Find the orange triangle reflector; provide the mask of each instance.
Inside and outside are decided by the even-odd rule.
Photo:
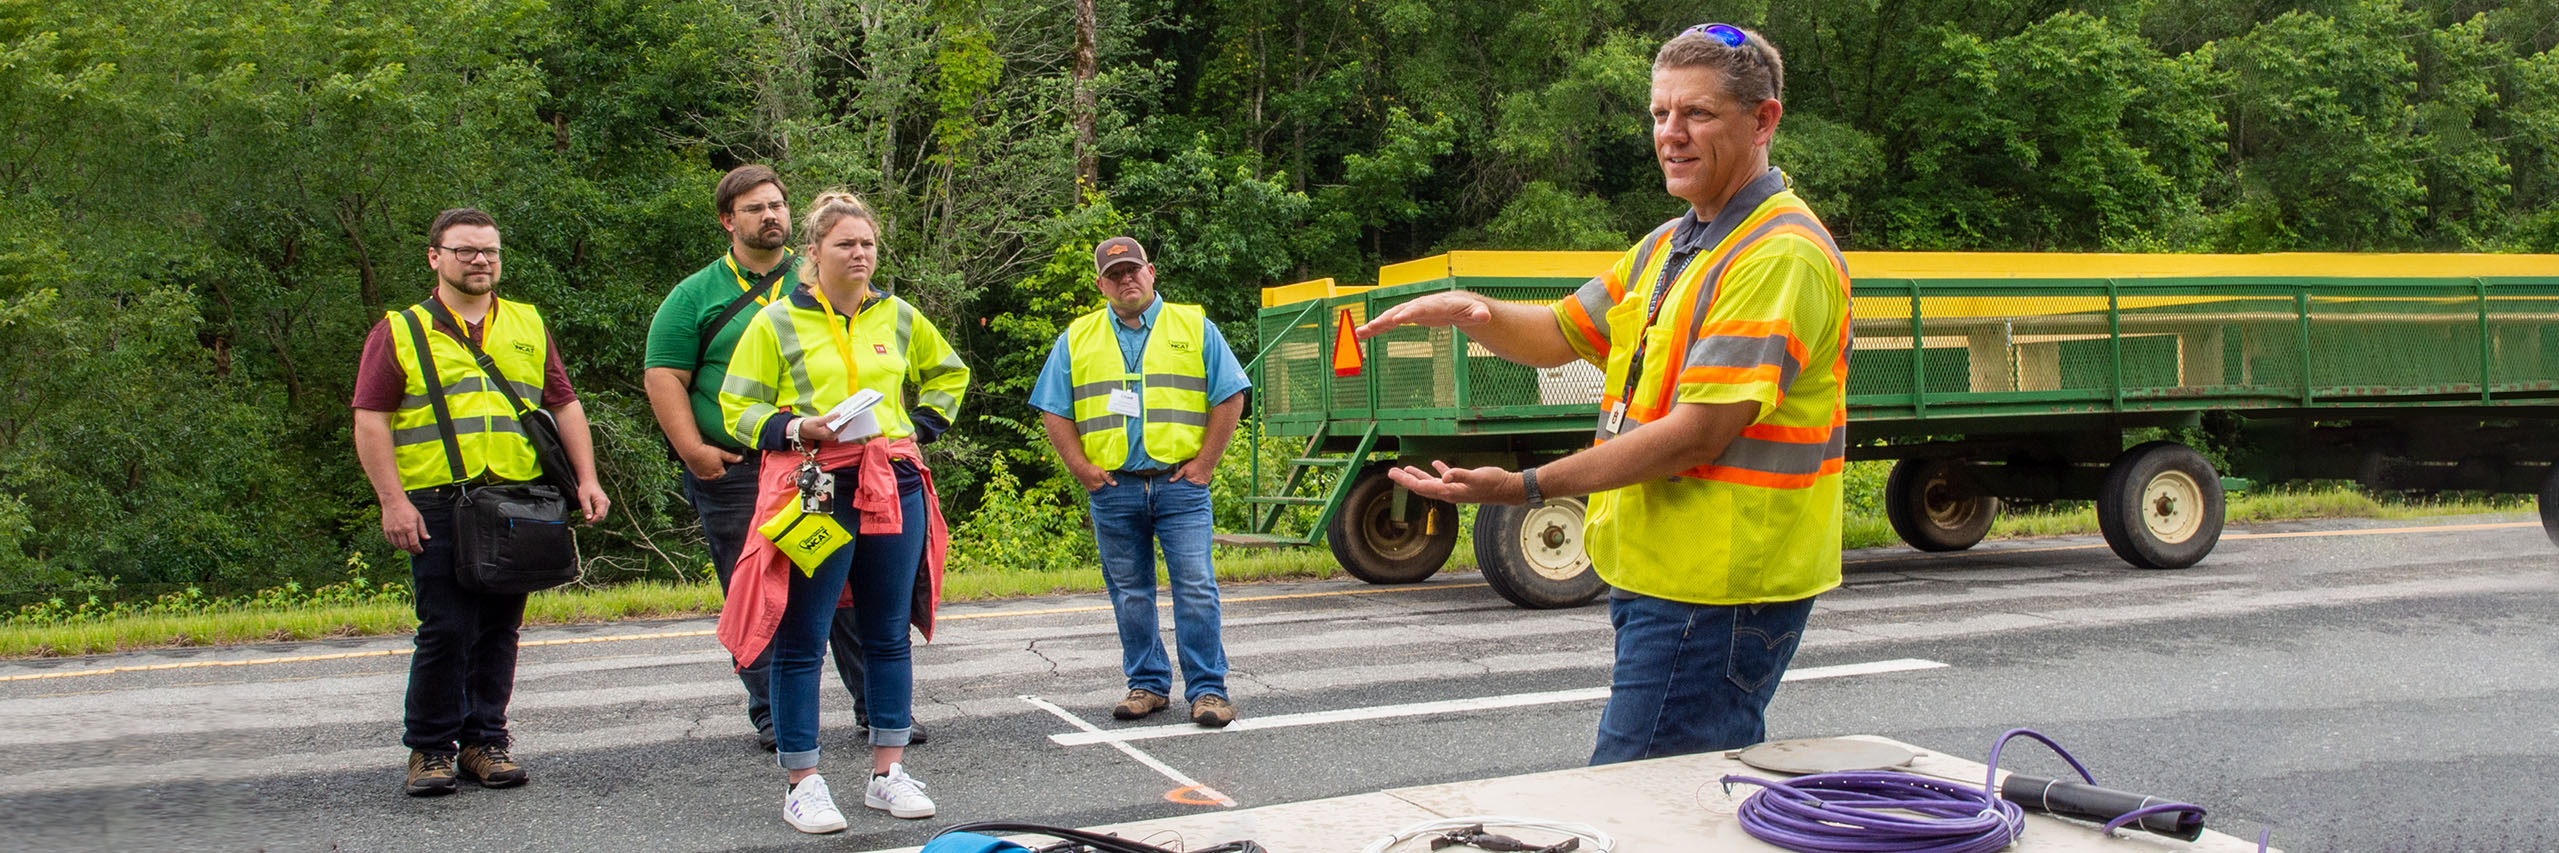
[[[1348,377],[1360,375],[1363,365],[1363,354],[1353,331],[1355,324],[1351,310],[1343,307],[1336,322],[1336,333],[1332,356],[1333,371],[1337,377]]]

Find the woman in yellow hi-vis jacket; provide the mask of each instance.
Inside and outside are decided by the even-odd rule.
[[[755,518],[760,532],[742,552],[717,632],[738,663],[752,662],[771,644],[771,700],[780,763],[789,779],[783,817],[803,833],[834,832],[847,825],[818,769],[818,687],[829,626],[839,603],[852,607],[863,651],[873,761],[863,803],[901,818],[929,818],[936,807],[902,763],[913,725],[909,623],[930,637],[947,535],[920,447],[950,426],[971,375],[937,328],[909,303],[874,289],[881,229],[876,213],[851,193],[831,192],[818,197],[805,225],[807,273],[800,289],[760,310],[736,347],[720,397],[725,422],[736,438],[765,452]],[[833,408],[864,390],[881,396],[870,411],[878,432],[826,417]]]

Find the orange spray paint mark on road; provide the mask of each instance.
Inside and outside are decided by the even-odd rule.
[[[1165,793],[1164,797],[1167,801],[1179,804],[1203,806],[1219,806],[1228,804],[1217,799],[1219,793],[1203,785],[1192,785],[1171,790]]]

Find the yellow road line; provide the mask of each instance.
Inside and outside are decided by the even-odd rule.
[[[2538,527],[2539,521],[2420,526],[2340,530],[2225,534],[2220,540],[2244,540],[2446,532],[2473,531]],[[1845,561],[1845,565],[1861,565],[1971,555],[2004,555],[2099,549],[2109,547],[2102,543],[2081,545],[1978,551],[1960,551],[1904,554],[1870,559]]]
[[[2272,533],[2232,534],[2221,537],[2226,540],[2235,539],[2269,539],[2326,536],[2370,535],[2427,532],[2469,531],[2534,527],[2540,526],[2538,521],[2491,523],[2346,530],[2334,531],[2311,531]]]
[[[412,649],[384,649],[380,650],[223,661],[189,661],[60,672],[31,673],[0,676],[0,683],[170,670],[281,664],[409,655]],[[2223,540],[2241,540],[2473,531],[2535,527],[2539,522],[2516,522],[2321,531],[2227,534]],[[1398,586],[1227,598],[1222,601],[1234,603],[1481,588],[1485,583],[1423,586]],[[1919,553],[1845,562],[1848,566],[1972,555],[2011,555],[2099,549],[2107,545],[2095,544],[1972,552]],[[712,636],[712,630],[668,632],[551,639],[525,642],[521,646],[534,647]],[[1107,604],[1031,610],[944,615],[941,622],[1109,611]],[[1169,600],[1158,607],[1170,607]]]
[[[414,649],[403,648],[223,661],[188,661],[61,672],[46,672],[0,676],[0,683],[156,671],[220,667],[235,667],[411,655]],[[1230,603],[1406,592],[1481,588],[1481,583],[1426,586],[1402,586],[1277,595],[1223,598]],[[714,630],[681,631],[550,639],[522,642],[520,647],[534,647],[713,636]],[[950,615],[940,616],[938,620],[949,621],[1108,611],[1109,605]],[[1172,606],[1167,600],[1158,607]]]

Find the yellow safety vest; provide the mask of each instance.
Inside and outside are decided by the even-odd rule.
[[[1634,593],[1697,604],[1741,604],[1798,600],[1834,588],[1840,581],[1849,278],[1828,232],[1796,196],[1783,190],[1769,197],[1716,246],[1690,261],[1662,294],[1663,310],[1648,305],[1669,259],[1667,226],[1630,251],[1604,281],[1625,283],[1606,306],[1558,305],[1568,330],[1608,339],[1598,444],[1663,417],[1682,400],[1682,386],[1700,386],[1697,403],[1751,400],[1749,388],[1773,385],[1783,393],[1712,462],[1660,479],[1593,494],[1588,500],[1585,542],[1597,570],[1614,586]],[[1783,257],[1818,271],[1789,301],[1752,301],[1768,292],[1735,267]],[[1644,346],[1642,369],[1621,401],[1638,344]],[[1609,417],[1622,402],[1625,418]]]
[[[405,395],[392,421],[395,458],[404,488],[414,490],[484,477],[504,481],[532,481],[542,474],[540,463],[507,396],[491,384],[466,346],[436,324],[423,304],[386,314],[395,358],[406,376]],[[540,406],[544,389],[549,343],[542,319],[532,305],[495,298],[483,324],[482,347],[527,405]],[[411,315],[426,332],[427,347],[456,433],[463,476],[456,479],[429,397],[408,320]]]
[[[819,304],[811,285],[807,285],[759,310],[733,351],[720,394],[722,417],[733,437],[744,446],[755,447],[768,420],[785,412],[803,416],[823,414],[861,388],[878,391],[883,400],[872,410],[885,439],[910,437],[915,431],[906,401],[906,388],[913,385],[915,402],[936,411],[948,422],[953,421],[972,374],[939,330],[912,305],[895,296],[879,295],[854,309],[850,319]]]
[[[1143,415],[1141,433],[1147,455],[1158,460],[1177,464],[1197,456],[1204,442],[1209,416],[1207,357],[1205,351],[1205,313],[1201,306],[1163,303],[1140,360],[1141,373],[1129,374],[1113,324],[1119,322],[1108,306],[1074,320],[1068,331],[1072,409],[1087,460],[1105,470],[1115,470],[1128,463],[1127,417],[1109,411],[1110,392],[1123,388],[1139,392]]]

